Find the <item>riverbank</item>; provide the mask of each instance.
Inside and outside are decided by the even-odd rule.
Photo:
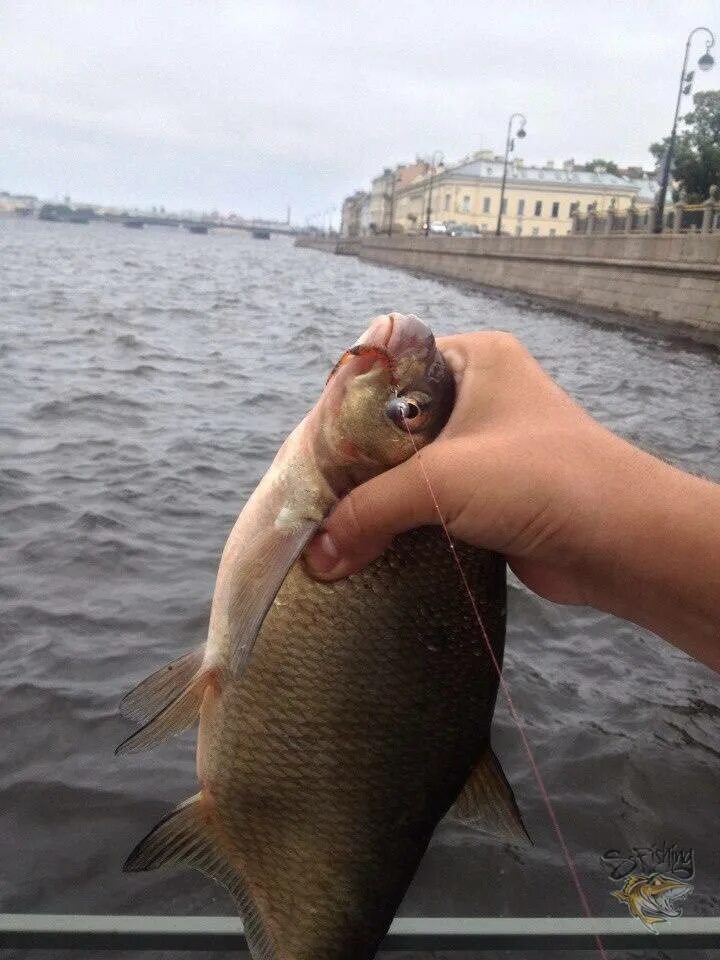
[[[526,294],[543,303],[587,317],[649,327],[665,333],[676,332],[720,346],[720,236],[682,235],[665,234],[660,236],[594,237],[573,236],[541,238],[525,237],[482,237],[465,239],[440,236],[341,238],[298,238],[297,245],[454,280],[459,280],[484,287]]]

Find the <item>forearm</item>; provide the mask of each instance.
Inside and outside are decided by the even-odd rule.
[[[720,486],[676,469],[640,451],[634,451],[627,476],[618,476],[618,507],[609,511],[606,548],[600,552],[603,572],[598,581],[595,605],[645,627],[720,672]]]

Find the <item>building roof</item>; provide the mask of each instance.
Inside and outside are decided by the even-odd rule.
[[[602,187],[634,190],[640,198],[650,200],[654,198],[656,191],[652,182],[645,179],[632,179],[605,172],[592,172],[554,167],[544,167],[519,165],[511,161],[508,166],[507,184],[518,183],[540,183],[585,188]],[[457,175],[492,180],[501,180],[503,171],[503,162],[493,159],[478,159],[450,167],[438,174],[438,180],[445,175]]]

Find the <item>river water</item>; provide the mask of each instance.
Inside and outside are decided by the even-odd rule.
[[[587,322],[544,308],[309,250],[295,249],[286,237],[260,243],[243,234],[194,235],[155,227],[141,232],[107,224],[72,225],[0,220],[0,582],[2,649],[0,664],[0,910],[34,912],[212,914],[234,912],[223,891],[196,874],[122,875],[120,865],[137,840],[173,805],[195,791],[192,739],[181,738],[152,753],[115,759],[112,748],[129,732],[116,710],[121,694],[153,669],[197,644],[204,636],[217,561],[226,534],[281,441],[319,394],[329,368],[375,314],[392,309],[417,313],[441,333],[496,327],[515,333],[569,392],[610,428],[676,464],[720,480],[718,352],[689,343]],[[720,689],[717,676],[649,634],[609,616],[541,601],[514,582],[510,591],[506,675],[595,915],[624,915],[599,857],[611,848],[674,843],[695,851],[696,876],[686,915],[720,913],[720,840],[717,816],[720,791]],[[498,703],[494,740],[536,846],[520,854],[441,826],[402,908],[409,915],[581,915],[581,910],[508,710]]]

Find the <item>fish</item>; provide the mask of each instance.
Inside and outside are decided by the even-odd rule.
[[[199,721],[197,753],[198,792],[175,808],[140,841],[123,866],[129,873],[173,865],[194,868],[224,885],[235,899],[253,960],[367,960],[376,954],[436,828],[451,808],[457,821],[504,842],[527,844],[528,837],[511,789],[489,742],[499,678],[487,645],[501,665],[505,639],[506,573],[502,556],[458,542],[450,549],[440,526],[425,526],[397,537],[383,555],[364,570],[335,583],[317,582],[308,572],[302,552],[340,498],[357,485],[406,460],[439,434],[452,412],[456,388],[453,375],[429,328],[414,315],[380,315],[336,364],[316,405],[291,433],[240,514],[224,548],[217,575],[206,644],[156,672],[123,698],[122,713],[143,725],[118,747],[120,754],[148,748]],[[458,557],[482,616],[487,644],[457,572]]]
[[[693,891],[693,885],[655,872],[648,875],[633,874],[627,877],[621,890],[612,891],[612,896],[627,905],[630,915],[637,918],[650,930],[657,933],[656,926],[682,914],[681,902]]]

